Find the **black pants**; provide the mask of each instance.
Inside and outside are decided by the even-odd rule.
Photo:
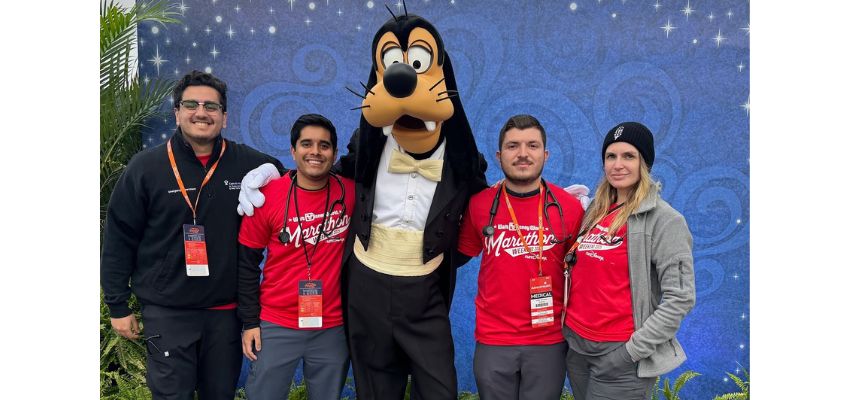
[[[439,277],[436,272],[424,276],[412,277],[389,276],[369,269],[353,256],[348,260],[347,297],[347,329],[357,397],[361,400],[391,400],[403,398],[408,374],[412,377],[412,397],[418,400],[441,399],[457,399],[457,381],[454,363],[454,350],[447,307],[438,285]]]
[[[242,364],[241,341],[241,325],[236,315],[236,310],[198,310],[176,309],[144,304],[142,308],[144,334],[148,351],[147,364],[147,384],[155,400],[192,400],[196,389],[200,400],[217,399],[233,400]]]

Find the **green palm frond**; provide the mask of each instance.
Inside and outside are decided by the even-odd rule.
[[[136,28],[141,21],[151,21],[164,25],[179,22],[176,18],[175,5],[161,0],[147,2],[141,1],[129,9],[115,4],[113,0],[102,0],[100,12],[100,90],[100,180],[101,184],[100,219],[102,233],[106,207],[115,183],[129,160],[141,147],[141,130],[149,119],[159,115],[158,109],[173,88],[173,82],[158,79],[142,84],[132,66],[138,61],[132,56],[137,43]],[[151,395],[145,384],[146,363],[146,348],[141,342],[127,340],[119,336],[111,327],[109,312],[101,294],[100,353],[100,398],[105,399],[150,399]],[[134,311],[139,308],[132,296],[129,304]],[[141,321],[140,315],[136,313],[137,320]]]
[[[136,48],[136,29],[139,23],[145,21],[151,21],[164,25],[168,23],[177,23],[175,5],[162,0],[156,0],[149,2],[139,2],[129,9],[115,4],[113,0],[102,0],[100,14],[100,53],[101,93],[114,86],[123,87],[127,82],[124,78],[129,77],[131,64],[136,61],[132,58],[132,50]]]
[[[128,161],[141,147],[140,133],[147,120],[160,114],[158,109],[173,88],[173,83],[166,80],[154,80],[148,83],[141,83],[131,67],[136,61],[131,54],[137,43],[136,28],[141,21],[151,21],[161,24],[180,22],[176,19],[175,5],[159,0],[138,3],[129,9],[115,4],[113,0],[104,0],[101,4],[100,34],[101,78],[100,105],[100,144],[101,154],[100,171],[101,193],[101,229],[104,221],[106,208],[114,185]]]

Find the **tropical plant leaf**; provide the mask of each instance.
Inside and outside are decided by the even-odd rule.
[[[698,373],[690,370],[686,371],[679,375],[675,381],[673,388],[674,393],[678,399],[678,394],[681,390],[684,385],[690,380],[701,375]]]
[[[735,383],[739,388],[743,391],[747,389],[747,384],[743,382],[743,380],[737,376],[731,373],[727,372],[727,374]]]
[[[660,389],[659,384],[660,386],[660,377],[656,377],[655,383],[652,392],[651,400],[660,400],[659,395]]]
[[[101,4],[100,33],[100,48],[101,92],[107,91],[114,86],[122,86],[129,75],[130,66],[136,61],[132,57],[132,49],[136,48],[136,30],[139,23],[145,21],[155,22],[164,26],[168,23],[178,23],[176,6],[162,0],[156,0],[148,2],[138,2],[129,9],[120,5],[116,5],[113,0],[104,0]]]
[[[137,44],[136,30],[140,22],[149,21],[163,25],[178,22],[175,4],[162,0],[140,1],[130,8],[118,5],[112,0],[102,0],[100,12],[100,87],[100,180],[101,184],[100,215],[101,233],[104,225],[107,206],[114,186],[130,158],[141,149],[141,130],[149,119],[160,115],[159,108],[172,89],[173,82],[157,79],[141,84],[132,67],[137,61],[132,54]],[[120,337],[111,327],[109,310],[105,303],[101,292],[100,355],[100,391],[102,399],[116,399],[127,400],[150,399],[151,395],[145,384],[146,350],[143,344]],[[130,309],[139,309],[132,295],[130,301]],[[136,312],[136,318],[141,322],[141,316]]]
[[[714,399],[712,400],[746,400],[750,398],[746,395],[746,394],[738,392],[734,393],[729,393],[714,397]]]
[[[480,400],[480,399],[479,395],[468,391],[461,391],[458,395],[458,400]]]
[[[669,378],[665,378],[664,380],[663,393],[665,397],[666,400],[677,400],[677,397],[670,387],[670,383]]]

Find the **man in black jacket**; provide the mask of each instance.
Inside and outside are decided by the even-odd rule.
[[[167,143],[136,154],[115,186],[107,212],[101,263],[101,281],[113,328],[127,339],[139,339],[142,332],[127,303],[131,290],[141,303],[144,322],[144,340],[148,350],[147,383],[155,399],[192,399],[196,389],[200,399],[233,399],[241,365],[241,325],[236,315],[237,279],[237,239],[241,218],[235,211],[242,176],[263,163],[272,163],[278,170],[268,175],[277,177],[284,168],[279,161],[247,146],[223,139],[220,134],[227,121],[226,83],[209,74],[193,70],[179,81],[173,92],[177,129]]]

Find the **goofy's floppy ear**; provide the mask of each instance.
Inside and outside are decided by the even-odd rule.
[[[463,180],[467,181],[483,174],[478,157],[473,157],[469,155],[479,153],[471,128],[459,97],[459,95],[451,98],[454,109],[454,115],[445,122],[442,129],[446,134],[447,150],[446,157],[451,158],[451,164],[454,168],[454,173]],[[458,90],[449,54],[445,50],[444,55],[444,62],[442,66],[447,90]],[[474,191],[474,193],[485,187],[481,187]]]
[[[363,158],[369,165],[354,169],[354,176],[357,181],[363,182],[366,187],[371,187],[372,183],[368,171],[374,171],[379,163],[381,154],[379,149],[382,149],[385,138],[381,130],[370,125],[361,112],[360,115],[359,130],[355,133],[357,142],[357,152],[364,154]],[[376,67],[373,63],[366,86],[371,90],[377,83]]]

